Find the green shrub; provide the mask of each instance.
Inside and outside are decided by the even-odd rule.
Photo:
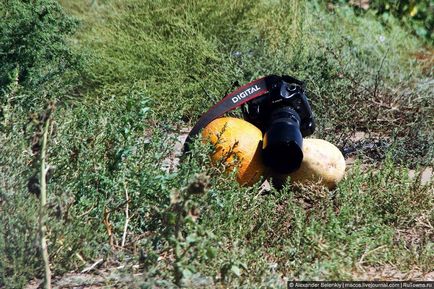
[[[366,10],[369,12],[375,13],[382,22],[387,25],[393,24],[392,18],[398,19],[402,26],[403,26],[413,33],[419,36],[423,39],[432,44],[434,34],[434,5],[432,1],[428,0],[396,0],[392,1],[386,0],[362,1],[355,1],[341,0],[339,1],[332,1],[336,3],[350,3],[358,8],[359,12]]]
[[[0,119],[5,118],[5,110],[38,109],[45,106],[48,100],[58,98],[70,88],[69,82],[62,81],[64,73],[72,72],[72,67],[78,64],[79,60],[69,45],[69,38],[77,28],[77,21],[65,13],[57,1],[47,0],[28,1],[22,0],[5,0],[0,3],[0,16],[2,20],[0,24],[0,61],[2,65],[0,69],[0,103],[1,107],[0,114]]]

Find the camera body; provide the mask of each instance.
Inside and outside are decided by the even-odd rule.
[[[243,105],[242,110],[245,119],[260,128],[264,134],[262,146],[262,151],[264,163],[269,166],[278,173],[286,174],[297,170],[300,166],[303,158],[302,147],[303,138],[312,134],[315,129],[315,124],[313,114],[306,96],[303,83],[295,78],[288,76],[277,76],[273,75],[267,79],[268,93],[250,101]]]

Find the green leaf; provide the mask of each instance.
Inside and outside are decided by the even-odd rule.
[[[183,278],[189,278],[194,274],[188,269],[184,269],[182,272]]]
[[[177,245],[176,243],[175,250],[175,255],[180,256],[182,253],[181,245],[178,243]]]
[[[174,225],[176,222],[176,214],[171,212],[170,211],[167,215],[167,219],[169,224],[172,225]]]
[[[216,257],[217,253],[217,249],[216,249],[212,247],[208,247],[206,251],[206,256],[211,259]]]
[[[235,265],[232,265],[230,271],[238,277],[242,276],[241,275],[241,271],[239,267]]]
[[[186,241],[188,244],[192,244],[196,242],[197,240],[196,236],[195,234],[191,234],[187,236]]]
[[[242,269],[247,270],[247,266],[246,263],[242,262],[237,262],[237,263]]]
[[[428,32],[424,27],[420,26],[416,28],[415,31],[418,36],[425,37],[427,36]]]

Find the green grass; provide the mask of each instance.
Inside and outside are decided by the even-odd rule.
[[[423,49],[416,39],[404,31],[391,20],[390,27],[384,27],[374,16],[357,17],[351,8],[346,7],[327,14],[317,5],[302,4],[296,1],[281,4],[277,2],[261,2],[255,5],[247,3],[191,4],[181,4],[166,2],[163,6],[146,2],[115,2],[105,5],[90,7],[83,13],[88,17],[86,33],[79,34],[80,42],[92,57],[87,71],[91,98],[115,94],[119,96],[133,87],[143,91],[153,103],[153,110],[158,117],[164,116],[165,122],[176,126],[184,122],[192,122],[231,88],[233,81],[244,83],[267,74],[274,73],[291,74],[307,81],[311,99],[319,124],[318,135],[339,144],[342,140],[337,138],[343,131],[348,135],[356,130],[375,132],[398,138],[393,141],[400,146],[396,150],[397,161],[428,164],[433,155],[428,144],[433,142],[431,109],[433,102],[429,92],[432,88],[429,75],[422,74],[413,54]]]
[[[71,51],[81,57],[83,65],[55,80],[55,87],[68,87],[54,90],[51,96],[59,100],[49,141],[48,163],[55,168],[48,184],[49,206],[48,240],[51,263],[55,276],[72,270],[79,271],[103,256],[109,264],[139,264],[143,286],[172,286],[179,268],[187,283],[201,281],[216,287],[283,287],[282,278],[309,280],[347,280],[355,278],[362,268],[390,265],[405,273],[415,269],[425,273],[433,270],[433,230],[426,224],[433,223],[433,183],[421,186],[419,180],[408,178],[408,169],[432,166],[434,155],[432,73],[414,55],[431,50],[392,19],[386,26],[369,13],[358,16],[351,7],[343,6],[330,11],[321,4],[302,1],[169,1],[62,1],[65,11],[79,19],[79,29],[68,42]],[[164,169],[166,159],[171,157],[180,129],[190,127],[198,117],[225,94],[235,81],[244,83],[270,73],[293,75],[305,80],[318,125],[315,137],[324,138],[342,147],[352,144],[348,137],[359,131],[374,135],[388,145],[379,147],[374,161],[366,151],[359,151],[358,158],[336,190],[331,191],[315,186],[296,188],[289,186],[259,195],[259,184],[249,188],[241,187],[220,168],[212,168],[208,158],[209,147],[197,142],[192,156],[184,160],[176,171]],[[42,276],[37,240],[37,198],[27,192],[28,179],[35,173],[30,145],[35,126],[27,124],[28,114],[46,104],[43,99],[35,100],[24,83],[9,102],[2,94],[3,111],[7,111],[0,135],[0,225],[0,259],[0,287],[22,287],[29,279]],[[125,222],[126,191],[130,217],[125,247],[121,248]],[[192,184],[201,183],[203,174],[209,177],[209,184],[197,194],[191,192]],[[181,227],[181,234],[175,235],[175,219]]]

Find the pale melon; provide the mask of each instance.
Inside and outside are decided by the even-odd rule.
[[[289,175],[292,182],[305,184],[314,182],[322,184],[330,189],[334,188],[341,181],[344,176],[346,166],[344,157],[338,148],[329,142],[321,139],[303,139],[303,160],[299,169]]]

